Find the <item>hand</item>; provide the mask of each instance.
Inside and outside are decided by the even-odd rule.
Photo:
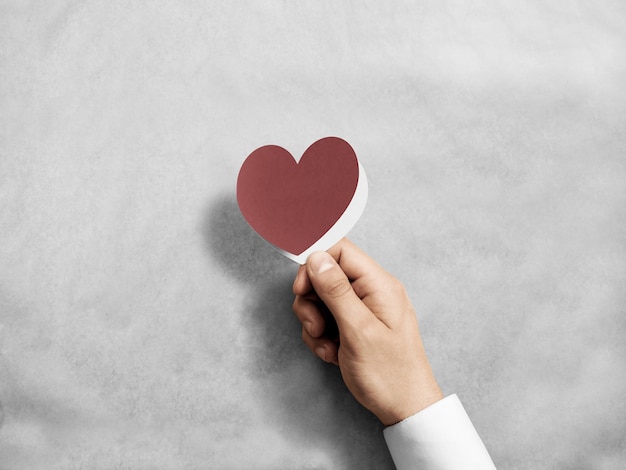
[[[294,312],[303,325],[302,338],[309,348],[323,360],[339,366],[344,382],[357,401],[376,415],[384,425],[392,425],[414,414],[439,400],[443,397],[428,362],[419,331],[415,313],[403,285],[346,238],[326,252],[316,252],[309,257],[306,265],[300,267],[292,288],[296,296],[293,306]],[[338,336],[326,333],[334,317],[338,330]],[[332,313],[332,319],[326,312]]]

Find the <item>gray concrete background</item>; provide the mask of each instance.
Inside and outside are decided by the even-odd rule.
[[[406,284],[417,310],[429,356],[444,392],[459,394],[499,468],[619,469],[626,459],[626,349],[626,31],[626,9],[621,2],[529,2],[505,6],[497,2],[240,2],[2,1],[0,15],[0,469],[218,468],[223,469],[393,468],[377,421],[346,392],[336,368],[318,362],[300,342],[298,324],[291,312],[291,283],[297,267],[269,248],[244,223],[233,198],[237,171],[247,154],[263,144],[279,144],[299,156],[314,140],[334,134],[351,142],[369,175],[370,195],[366,210],[350,237]]]

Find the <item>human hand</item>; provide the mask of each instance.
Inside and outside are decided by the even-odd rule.
[[[306,345],[323,360],[339,366],[344,382],[357,401],[376,415],[384,425],[392,425],[412,415],[443,398],[428,362],[419,331],[415,312],[402,284],[346,238],[326,252],[316,252],[309,257],[306,265],[301,266],[294,281],[293,290],[296,296],[293,306],[294,312],[302,324],[302,338]],[[338,329],[338,339],[324,334],[328,327],[326,308],[331,312]]]

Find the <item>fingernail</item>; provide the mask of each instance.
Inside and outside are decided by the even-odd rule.
[[[309,256],[308,262],[315,274],[321,274],[326,271],[334,267],[334,261],[332,257],[328,253],[324,252],[316,252]]]
[[[315,349],[315,352],[322,360],[326,361],[326,356],[325,347],[321,346],[320,346]]]
[[[305,321],[304,324],[304,326],[309,335],[312,335],[311,330],[312,332],[312,322],[310,321]]]

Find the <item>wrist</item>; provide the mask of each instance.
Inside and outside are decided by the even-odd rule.
[[[383,425],[390,426],[398,423],[432,405],[444,398],[444,396],[433,376],[426,382],[421,382],[419,386],[404,394],[402,398],[396,402],[396,405],[376,415]]]

